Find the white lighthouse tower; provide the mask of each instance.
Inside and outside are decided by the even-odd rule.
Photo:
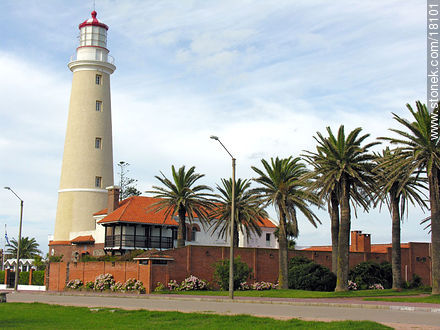
[[[54,235],[53,241],[65,241],[72,240],[75,236],[88,233],[95,230],[95,220],[91,214],[107,206],[107,192],[105,188],[113,185],[113,167],[110,83],[110,76],[116,68],[110,59],[107,47],[107,34],[108,26],[102,23],[96,18],[97,14],[94,10],[90,18],[79,25],[80,33],[80,44],[68,66],[73,73],[72,85],[60,183]]]

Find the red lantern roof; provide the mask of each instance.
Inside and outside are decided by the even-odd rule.
[[[85,21],[79,25],[79,29],[80,29],[86,26],[97,26],[105,28],[107,30],[108,30],[108,26],[107,25],[102,23],[96,18],[97,14],[97,12],[92,10],[91,15],[93,17]]]

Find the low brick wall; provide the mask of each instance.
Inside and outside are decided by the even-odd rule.
[[[79,279],[85,282],[94,280],[96,276],[106,273],[110,273],[114,276],[115,281],[124,282],[129,278],[134,278],[143,282],[148,292],[153,291],[159,281],[166,285],[171,279],[181,281],[190,275],[194,275],[209,282],[213,283],[214,265],[217,261],[229,258],[229,248],[225,247],[199,246],[185,246],[187,247],[167,251],[167,255],[171,256],[174,260],[164,264],[143,264],[136,262],[67,262],[49,263],[49,275],[46,283],[49,291],[62,291],[69,280]],[[263,281],[276,282],[278,277],[278,250],[274,249],[246,248],[235,248],[234,257],[240,256],[242,261],[247,263],[253,270],[251,281]],[[424,284],[430,285],[431,263],[429,255],[429,243],[410,243],[409,249],[402,249],[402,279],[411,280],[413,273],[420,275]],[[391,249],[386,253],[351,252],[349,259],[350,268],[364,261],[373,261],[379,263],[386,261],[391,262]],[[331,252],[293,250],[289,252],[289,257],[300,256],[308,258],[331,269]]]

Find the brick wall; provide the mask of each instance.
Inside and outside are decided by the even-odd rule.
[[[63,291],[67,280],[80,279],[84,282],[93,281],[99,274],[110,273],[114,276],[115,281],[124,282],[129,278],[135,278],[143,282],[148,292],[153,291],[159,281],[165,285],[172,279],[180,282],[191,274],[213,283],[214,264],[218,261],[229,258],[229,248],[225,247],[199,246],[188,246],[183,248],[168,250],[167,254],[174,259],[165,265],[157,264],[151,264],[151,261],[146,265],[135,262],[106,262],[50,263],[49,290],[54,291]],[[240,256],[242,261],[247,263],[253,270],[251,281],[265,281],[276,282],[278,275],[278,250],[254,248],[235,248],[234,257]],[[402,279],[411,280],[414,273],[420,276],[424,284],[430,285],[431,264],[429,255],[430,247],[429,243],[410,243],[408,249],[402,249]],[[391,248],[387,253],[351,252],[349,258],[350,269],[363,261],[373,261],[379,263],[386,261],[391,261]],[[323,251],[311,251],[293,250],[289,252],[289,257],[300,256],[308,258],[331,269],[331,252]]]

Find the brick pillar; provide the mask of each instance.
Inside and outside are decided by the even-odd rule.
[[[5,273],[4,284],[8,285],[8,281],[9,275],[10,270],[9,269],[5,269]]]
[[[27,284],[32,285],[33,270],[34,272],[33,268],[30,268],[29,273],[29,283]]]

